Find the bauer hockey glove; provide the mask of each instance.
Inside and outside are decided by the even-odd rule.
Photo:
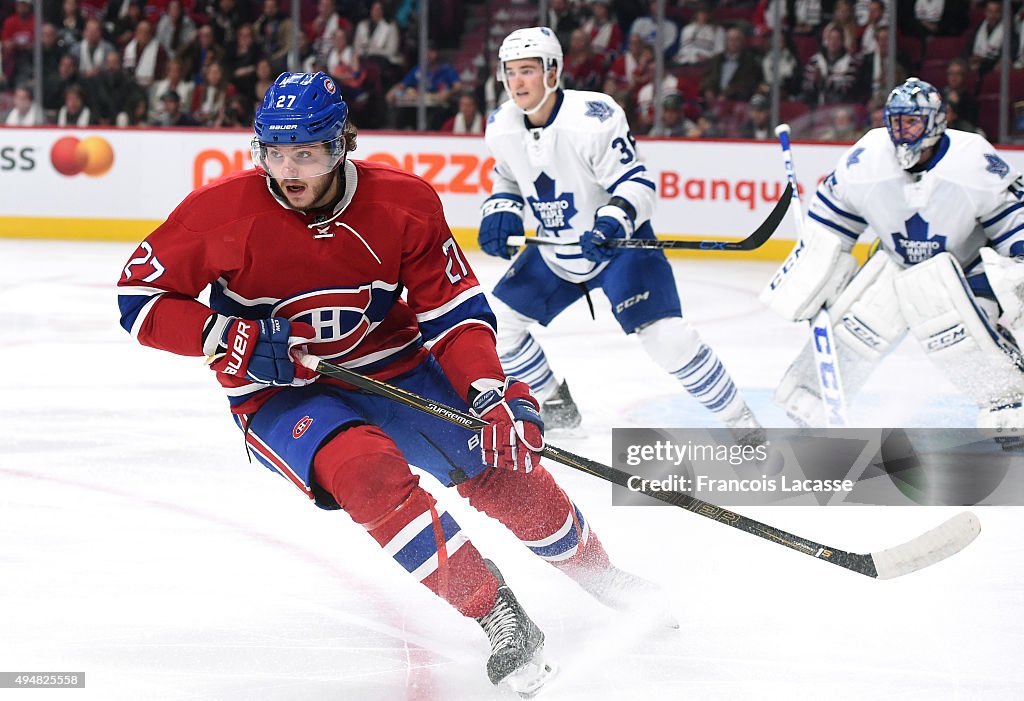
[[[482,218],[478,235],[478,242],[482,250],[489,255],[510,259],[517,249],[507,245],[509,236],[524,236],[523,213],[523,202],[521,198],[508,195],[495,195],[485,200],[481,207]]]
[[[612,204],[603,206],[597,209],[593,229],[584,233],[580,239],[580,245],[583,255],[587,260],[597,263],[602,263],[608,261],[618,252],[617,248],[606,244],[610,239],[624,239],[630,237],[633,227],[633,222],[627,212],[618,206]]]
[[[291,353],[292,349],[301,348],[315,337],[315,330],[307,324],[276,317],[260,320],[253,320],[217,316],[207,335],[220,339],[209,366],[217,372],[248,379],[260,383],[281,386],[309,384],[317,375],[294,359]]]
[[[477,416],[488,421],[488,425],[480,430],[482,460],[485,465],[514,471],[530,472],[539,463],[545,443],[543,436],[544,424],[539,412],[539,404],[532,395],[528,385],[513,378],[507,378],[504,383],[477,395],[472,402],[471,411]]]

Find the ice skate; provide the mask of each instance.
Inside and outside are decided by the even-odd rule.
[[[497,686],[503,685],[525,698],[533,697],[555,673],[555,669],[545,662],[543,655],[544,635],[524,611],[511,590],[505,583],[499,570],[490,560],[484,559],[485,564],[498,580],[499,586],[494,606],[488,614],[476,619],[487,635],[491,644],[491,654],[486,665],[490,681]]]
[[[667,628],[679,629],[680,624],[671,611],[666,593],[659,585],[623,570],[609,563],[607,567],[597,572],[579,573],[573,577],[585,591],[607,607],[624,612],[655,612]]]
[[[767,438],[766,432],[748,407],[744,405],[742,412],[735,418],[724,422],[730,428],[738,445],[747,446],[755,446],[764,444]]]
[[[1015,396],[1007,399],[992,402],[991,406],[981,411],[977,421],[978,428],[986,435],[990,436],[1005,451],[1024,451],[1024,410],[1020,396]]]
[[[581,416],[568,388],[567,382],[563,380],[555,394],[541,405],[541,415],[544,421],[546,431],[557,430],[569,430],[577,428],[581,423]]]

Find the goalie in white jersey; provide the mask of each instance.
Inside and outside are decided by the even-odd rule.
[[[678,379],[685,389],[728,426],[758,429],[757,423],[720,360],[684,319],[671,267],[661,250],[625,249],[602,245],[611,238],[655,238],[650,222],[657,193],[620,107],[606,94],[558,88],[563,65],[561,46],[550,28],[538,27],[517,30],[505,38],[499,50],[499,75],[511,99],[492,114],[486,126],[486,142],[495,160],[493,193],[484,203],[478,241],[485,253],[509,259],[516,250],[508,246],[508,237],[524,235],[523,212],[528,207],[538,221],[537,236],[579,241],[579,245],[527,247],[495,288],[493,309],[498,318],[497,350],[506,373],[529,383],[541,404],[547,428],[572,428],[581,422],[565,382],[559,382],[529,328],[535,323],[547,325],[568,306],[596,288],[601,288],[610,301],[616,319],[626,334],[635,333],[655,362]]]
[[[853,393],[863,386],[875,364],[900,342],[908,330],[947,377],[979,405],[979,427],[1008,429],[1024,427],[1024,361],[1012,335],[1024,327],[1021,293],[1024,283],[1024,181],[982,136],[946,128],[945,106],[939,92],[928,83],[912,77],[889,94],[884,112],[885,128],[872,129],[841,157],[834,171],[819,185],[807,214],[805,236],[762,293],[762,301],[791,320],[810,319],[824,304],[830,308],[844,388]],[[788,370],[776,392],[776,399],[798,423],[814,426],[826,425],[809,344]],[[880,239],[875,251],[859,271],[849,251],[869,227]]]

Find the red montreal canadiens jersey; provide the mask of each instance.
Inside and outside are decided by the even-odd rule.
[[[494,318],[478,282],[447,225],[436,193],[420,178],[382,164],[347,161],[345,165],[346,195],[332,213],[318,219],[283,206],[269,190],[265,175],[256,169],[234,174],[191,193],[137,249],[123,270],[118,286],[122,326],[145,345],[185,355],[203,355],[202,331],[213,310],[223,315],[255,319],[281,317],[310,324],[317,331],[310,352],[346,367],[384,380],[407,371],[433,351],[456,390],[465,398],[471,382],[481,378],[504,379],[494,347]],[[251,413],[279,389],[219,373],[235,413]],[[209,307],[196,300],[209,287]]]

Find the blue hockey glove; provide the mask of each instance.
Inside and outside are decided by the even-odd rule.
[[[522,236],[524,232],[523,219],[523,200],[509,195],[496,195],[486,199],[481,207],[482,218],[478,235],[478,241],[481,248],[486,254],[507,259],[511,259],[517,248],[507,246],[508,236]]]
[[[580,240],[580,245],[583,255],[586,259],[596,263],[602,263],[611,259],[618,251],[616,247],[605,245],[611,239],[626,239],[632,234],[633,222],[623,209],[615,205],[606,205],[601,207],[596,211],[593,229],[584,233]]]
[[[543,436],[544,424],[539,412],[539,404],[532,395],[528,385],[513,378],[507,378],[505,383],[481,393],[474,398],[471,408],[473,414],[489,422],[480,432],[482,461],[487,466],[516,471],[530,472],[539,463],[545,444]]]
[[[226,324],[215,324],[214,328],[221,326],[220,342],[210,364],[211,368],[217,372],[248,379],[255,382],[273,385],[305,385],[315,377],[315,373],[302,365],[291,353],[292,349],[305,344],[315,338],[315,330],[307,324],[299,322],[292,323],[285,319],[275,317],[270,319],[256,320],[228,318]]]

